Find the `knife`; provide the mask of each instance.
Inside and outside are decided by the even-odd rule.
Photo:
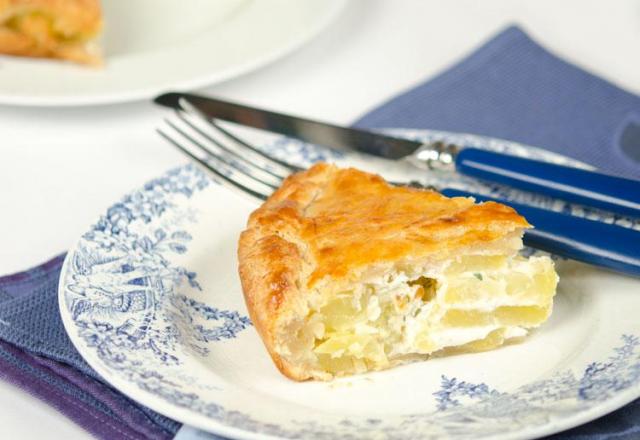
[[[461,148],[455,145],[436,142],[427,144],[354,128],[344,127],[253,107],[209,97],[187,93],[169,92],[154,98],[155,103],[178,110],[194,109],[208,118],[219,119],[295,138],[307,142],[326,146],[345,151],[356,151],[393,160],[408,159],[411,163],[430,169],[454,170],[466,175],[557,198],[572,202],[597,208],[632,217],[640,217],[640,181],[618,177],[597,172],[538,161],[469,147]]]

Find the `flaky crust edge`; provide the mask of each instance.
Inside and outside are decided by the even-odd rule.
[[[307,380],[313,377],[311,372],[289,362],[277,352],[277,328],[294,317],[298,308],[306,308],[305,301],[301,294],[300,280],[303,274],[304,252],[300,245],[295,243],[295,232],[286,227],[294,223],[301,210],[310,204],[328,179],[332,167],[321,163],[305,173],[304,179],[299,173],[289,176],[280,187],[262,206],[252,213],[249,219],[247,229],[241,233],[238,248],[239,273],[245,301],[250,316],[270,355],[278,369],[288,378],[299,381]],[[285,213],[286,217],[276,218],[265,216],[271,206],[277,204],[286,199],[291,200],[291,212]],[[278,234],[273,232],[273,223],[283,223]],[[262,226],[262,222],[268,223],[268,228]]]

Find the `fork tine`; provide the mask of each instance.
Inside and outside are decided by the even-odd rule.
[[[267,199],[271,192],[272,191],[259,192],[225,175],[213,167],[205,160],[192,153],[189,149],[185,147],[179,142],[169,135],[160,129],[155,130],[166,140],[183,153],[211,173],[214,180],[227,188],[240,193],[244,195],[248,195],[260,201],[263,201]]]
[[[198,120],[205,122],[208,126],[213,127],[220,133],[224,134],[228,138],[236,143],[243,150],[243,154],[247,155],[254,161],[266,163],[275,170],[278,170],[281,177],[285,177],[293,172],[301,171],[304,168],[289,164],[273,157],[256,148],[247,142],[222,127],[216,122],[208,117],[186,100],[181,98],[179,103],[183,110],[190,115],[196,116]],[[205,136],[208,134],[201,133]]]
[[[239,152],[237,147],[228,146],[228,136],[217,127],[198,118],[198,124],[191,120],[192,116],[182,111],[177,110],[176,113],[180,120],[190,127],[193,131],[197,133],[229,158],[241,164],[261,176],[261,180],[271,182],[277,186],[281,183],[282,179],[292,173],[294,169],[288,168],[280,168],[274,169],[271,164],[259,158],[258,163],[254,163],[252,156],[245,151]],[[202,145],[200,148],[206,151],[207,155],[214,153]],[[198,125],[206,124],[207,129],[206,131]],[[235,142],[232,138],[231,142]]]
[[[255,153],[268,160],[289,169],[289,173],[296,172],[304,170],[304,168],[293,165],[280,160],[276,158],[270,156],[258,149],[221,126],[216,120],[208,120],[209,124],[215,127],[218,131],[222,133],[232,140],[241,145],[245,148],[254,152]]]
[[[252,179],[271,188],[273,190],[277,188],[282,182],[282,178],[266,172],[259,168],[251,167],[247,167],[245,161],[227,157],[223,154],[217,154],[193,136],[170,120],[165,118],[165,122],[172,128],[204,153],[207,157],[215,158],[218,162],[222,162],[225,166],[240,172]]]

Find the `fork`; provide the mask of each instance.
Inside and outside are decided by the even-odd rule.
[[[212,178],[224,187],[260,202],[266,200],[288,175],[305,169],[270,156],[222,126],[215,120],[206,120],[199,115],[177,109],[173,118],[165,118],[163,126],[157,130],[162,137],[211,174]],[[632,229],[579,217],[454,189],[445,188],[438,191],[448,197],[472,197],[481,202],[492,200],[511,206],[535,227],[524,232],[523,244],[560,256],[607,268],[619,272],[640,276],[640,232]],[[416,182],[389,182],[395,185],[425,187]]]

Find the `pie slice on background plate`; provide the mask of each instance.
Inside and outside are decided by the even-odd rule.
[[[19,56],[61,59],[80,63],[97,65],[101,63],[101,55],[95,40],[102,28],[102,14],[99,0],[0,0],[0,53]]]
[[[251,216],[239,243],[239,270],[248,310],[272,359],[283,374],[294,380],[321,379],[389,368],[402,363],[452,351],[480,351],[495,348],[507,341],[520,339],[550,316],[558,279],[552,262],[547,256],[525,258],[517,254],[522,247],[522,233],[531,226],[510,207],[492,202],[477,204],[470,198],[447,198],[436,192],[388,185],[381,177],[353,169],[342,169],[326,164],[319,164],[306,171],[292,176]]]

